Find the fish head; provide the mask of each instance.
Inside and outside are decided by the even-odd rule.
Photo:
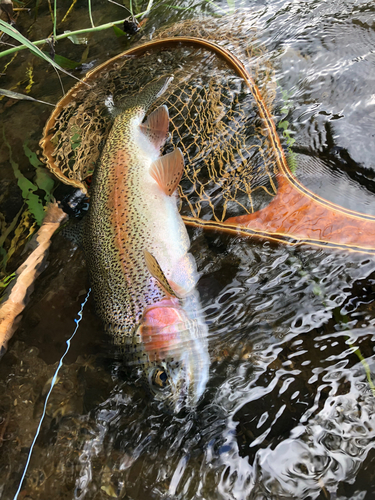
[[[206,324],[198,318],[191,318],[180,304],[178,299],[172,298],[166,298],[147,308],[144,313],[137,332],[141,337],[143,346],[149,362],[143,366],[144,376],[148,388],[155,400],[164,402],[171,411],[178,413],[182,408],[193,409],[197,404],[205,389],[208,378],[209,358],[207,349]]]
[[[132,96],[127,96],[123,102],[118,103],[118,107],[117,114],[130,111],[132,115],[139,114],[143,118],[150,107],[155,101],[158,98],[164,93],[175,77],[172,75],[165,75],[146,84],[139,92]]]

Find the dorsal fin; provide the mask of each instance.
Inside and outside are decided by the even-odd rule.
[[[159,283],[168,294],[179,299],[181,299],[172,288],[169,283],[156,259],[151,253],[144,249],[144,253],[146,264],[150,273]]]
[[[150,141],[155,147],[159,151],[164,144],[168,135],[169,125],[169,115],[167,106],[163,105],[152,112],[144,123],[139,126],[144,135],[146,135]]]
[[[180,149],[176,148],[173,152],[159,158],[152,163],[150,170],[150,174],[158,184],[165,194],[169,196],[173,194],[181,179],[184,169],[184,159]]]

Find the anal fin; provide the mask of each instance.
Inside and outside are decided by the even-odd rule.
[[[169,127],[169,115],[167,106],[162,105],[152,112],[144,123],[140,125],[140,128],[143,133],[150,141],[155,147],[159,151],[164,144],[168,135]]]
[[[150,168],[150,173],[151,175],[166,195],[171,196],[180,182],[184,169],[184,159],[180,149],[176,148],[173,152],[159,158],[153,162]]]
[[[171,296],[180,299],[180,298],[173,289],[164,274],[159,264],[156,259],[151,253],[144,249],[144,253],[146,264],[150,273],[158,282],[167,293]]]

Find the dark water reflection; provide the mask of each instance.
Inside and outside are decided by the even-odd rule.
[[[372,84],[375,70],[375,54],[373,49],[375,38],[373,27],[374,6],[368,2],[329,2],[290,3],[285,1],[281,9],[263,23],[267,47],[272,47],[275,58],[278,62],[277,80],[283,90],[287,91],[291,106],[291,112],[287,118],[296,140],[294,147],[297,152],[308,156],[300,158],[297,176],[309,187],[328,199],[352,209],[374,214],[372,195],[375,191],[374,177],[375,171],[374,154],[375,104]],[[345,190],[347,196],[341,196]]]
[[[193,243],[201,248],[200,267],[213,266],[217,271],[205,272],[200,289],[209,324],[212,363],[209,387],[203,400],[193,414],[167,415],[161,405],[148,402],[141,385],[122,372],[119,364],[97,354],[99,336],[91,326],[95,319],[89,303],[72,350],[70,362],[64,366],[47,409],[47,417],[35,449],[25,488],[37,498],[48,498],[57,487],[70,498],[176,498],[318,498],[322,492],[336,491],[340,481],[346,484],[354,480],[373,445],[373,413],[375,401],[357,352],[366,360],[369,370],[373,370],[374,316],[373,312],[374,282],[371,278],[375,270],[375,262],[360,256],[325,253],[321,250],[277,248],[244,241],[227,240],[225,247],[222,239],[198,235]],[[6,430],[3,455],[18,477],[24,465],[28,440],[40,414],[48,380],[55,368],[41,359],[36,348],[26,347],[31,341],[27,331],[21,331],[16,342],[1,365],[4,379],[2,392],[7,394],[5,404],[12,395],[22,399],[14,408],[7,407],[13,424]],[[96,347],[87,339],[86,357],[76,357],[82,347],[82,338],[96,334]],[[24,427],[26,414],[16,413],[19,405],[33,408],[31,421]],[[6,482],[4,493],[6,499],[14,487]],[[216,290],[213,301],[209,281],[210,274]],[[13,450],[9,445],[19,439],[21,445]],[[37,334],[32,342],[42,344]],[[23,322],[29,321],[31,307]],[[13,419],[16,414],[21,430]],[[23,402],[26,391],[29,404]]]
[[[160,404],[149,400],[136,374],[124,372],[120,362],[112,357],[90,299],[85,307],[83,318],[48,403],[46,415],[23,487],[22,498],[131,499],[369,499],[374,497],[375,397],[371,388],[374,369],[375,263],[373,257],[304,247],[291,248],[196,231],[191,232],[192,250],[202,275],[198,287],[209,327],[210,379],[204,397],[195,411],[171,415]],[[271,53],[278,83],[288,92],[290,107],[288,118],[303,167],[296,172],[311,189],[342,205],[374,214],[374,142],[375,118],[373,97],[374,57],[373,5],[362,2],[271,2],[256,5],[250,16],[259,28],[259,37]],[[89,287],[82,253],[57,235],[51,251],[49,267],[39,281],[16,336],[0,365],[0,498],[14,498],[57,363],[74,328],[74,321]],[[16,114],[7,110],[6,117],[16,127]]]

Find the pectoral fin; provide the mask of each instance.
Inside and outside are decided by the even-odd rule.
[[[139,126],[144,135],[146,135],[151,142],[155,147],[159,151],[164,144],[168,135],[169,125],[169,115],[167,106],[164,105],[159,107],[149,115],[147,119],[144,123]]]
[[[159,158],[151,164],[150,174],[158,184],[165,194],[169,196],[172,195],[180,182],[184,169],[184,161],[181,149],[177,148],[172,152]]]
[[[154,256],[146,250],[144,250],[144,253],[146,264],[150,273],[159,283],[168,294],[179,299],[181,299],[172,288],[164,274],[159,264]]]

